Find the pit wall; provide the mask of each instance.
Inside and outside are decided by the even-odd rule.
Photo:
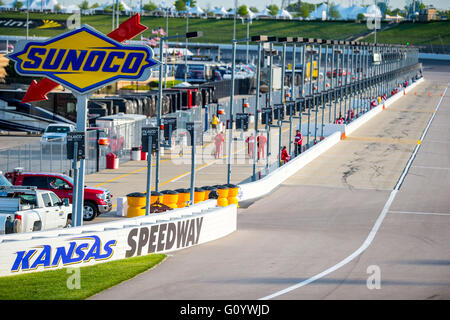
[[[338,143],[342,139],[349,135],[399,99],[414,88],[425,80],[421,78],[385,101],[350,123],[346,125],[338,125],[334,126],[335,132],[326,137],[326,138],[290,161],[286,164],[275,170],[260,180],[239,185],[240,189],[238,197],[238,200],[242,202],[253,201],[270,193],[282,183],[297,172],[306,165]]]
[[[104,223],[60,230],[46,231],[23,234],[6,235],[0,237],[0,276],[5,276],[70,267],[79,267],[153,253],[167,253],[201,244],[221,238],[235,231],[237,227],[237,206],[217,207],[215,200],[210,200],[185,208],[175,209],[168,212]]]

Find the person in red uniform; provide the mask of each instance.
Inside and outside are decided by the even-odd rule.
[[[224,140],[223,133],[221,132],[218,134],[217,134],[214,140],[215,140],[215,147],[216,145],[215,154],[215,159],[220,158],[220,157],[222,153],[222,149]]]
[[[258,156],[258,160],[261,158],[265,159],[265,146],[267,142],[267,138],[261,132],[260,135],[257,136],[257,142]]]
[[[253,133],[246,139],[246,140],[248,148],[248,154],[250,158],[253,158],[254,150],[254,143],[255,141]]]
[[[341,114],[337,120],[336,119],[336,124],[344,124],[344,120]]]
[[[286,146],[284,146],[282,147],[281,158],[282,164],[283,164],[287,163],[290,159],[290,157],[287,151]]]
[[[296,156],[302,153],[302,147],[303,137],[300,131],[301,130],[296,130],[296,134],[294,138],[295,144],[295,154]]]

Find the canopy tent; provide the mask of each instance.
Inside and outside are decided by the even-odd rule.
[[[378,18],[382,18],[381,10],[380,10],[378,6],[374,5],[371,5],[367,7],[363,13],[366,18],[369,17],[373,18],[377,17]]]
[[[313,11],[310,13],[309,18],[314,19],[322,19],[323,13],[323,12],[327,13],[328,8],[327,4],[323,3]]]
[[[56,5],[59,3],[55,0],[35,0],[31,2],[30,3],[30,9],[39,10],[54,10],[55,5]],[[23,8],[27,7],[26,6],[26,1],[23,1],[24,5]]]
[[[0,5],[0,8],[7,9],[12,9],[14,5],[14,4],[16,1],[14,0],[7,3],[2,4],[4,5]],[[25,2],[25,7],[26,5],[26,0]]]
[[[283,9],[279,10],[276,16],[277,20],[278,18],[285,19],[292,19],[292,15],[287,11]]]
[[[197,15],[201,15],[204,14],[204,9],[203,11],[200,7],[196,6],[192,8],[188,8],[187,11],[191,14]]]
[[[103,10],[108,7],[112,7],[114,5],[115,7],[116,1],[114,0],[108,2],[103,5],[102,5],[95,9],[98,10]],[[119,3],[120,4],[122,5],[124,13],[125,12],[130,12],[132,11],[130,7],[122,0],[120,0]]]
[[[362,13],[365,17],[369,17],[374,16],[374,11],[377,17],[381,17],[381,12],[377,5],[372,5],[367,7],[363,7],[358,5],[354,5],[349,7],[345,7],[338,3],[335,7],[338,12],[340,17],[337,19],[348,20],[356,20],[358,15]],[[326,14],[328,10],[328,6],[324,3],[319,6],[310,14],[309,18],[314,19],[322,19],[324,14],[326,18]]]
[[[271,15],[269,10],[267,7],[265,8],[261,11],[262,12],[256,13],[257,18],[258,17],[272,17],[272,15]]]
[[[224,7],[218,8],[220,7],[216,7],[213,11],[213,14],[217,16],[219,15],[224,16],[228,14],[228,13]]]
[[[62,10],[60,10],[64,13],[72,13],[70,14],[77,12],[81,11],[80,10],[80,8],[76,5],[72,4],[66,7],[62,7]]]
[[[256,16],[256,14],[249,9],[248,8],[248,13],[247,17],[251,20],[253,20]]]

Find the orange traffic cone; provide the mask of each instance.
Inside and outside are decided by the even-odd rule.
[[[430,93],[431,92],[428,92],[428,96],[431,96]]]
[[[414,92],[414,95],[417,95],[417,92]]]
[[[382,109],[385,110],[385,105],[384,103]]]
[[[404,89],[404,95],[406,95],[406,91]]]

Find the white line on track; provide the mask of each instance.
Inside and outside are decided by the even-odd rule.
[[[272,299],[309,284],[319,279],[324,277],[346,265],[367,249],[372,242],[382,223],[391,205],[395,198],[397,193],[401,186],[421,145],[422,144],[417,144],[413,152],[396,185],[392,191],[380,214],[365,241],[356,251],[337,264],[310,278],[291,286],[259,299],[260,300],[267,300]],[[434,112],[427,125],[420,139],[422,142],[437,112]],[[437,105],[435,111],[437,111],[447,91],[448,87],[447,87]]]
[[[412,166],[412,168],[419,168],[428,169],[443,170],[450,170],[450,168],[441,167],[437,167],[423,166]]]
[[[388,212],[393,213],[407,214],[424,215],[429,215],[446,216],[450,216],[450,213],[437,213],[421,212],[403,211],[391,211],[391,210]]]

